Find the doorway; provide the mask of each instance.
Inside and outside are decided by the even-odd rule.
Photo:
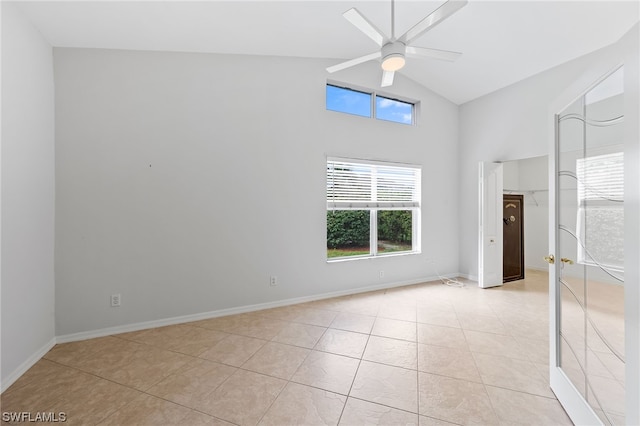
[[[517,194],[523,196],[522,207],[524,212],[522,221],[523,229],[523,249],[524,263],[523,270],[533,270],[548,271],[548,266],[543,259],[548,253],[549,216],[548,187],[549,183],[548,174],[549,155],[526,158],[504,162],[504,186],[503,191],[504,195],[511,194]]]
[[[522,217],[518,221],[522,230],[522,248],[520,252],[523,258],[521,271],[530,270],[548,271],[548,266],[544,259],[548,252],[549,217],[548,186],[549,182],[548,175],[549,155],[499,162],[480,162],[479,197],[479,277],[478,282],[480,287],[485,288],[502,285],[506,282],[519,279],[505,280],[512,273],[506,273],[504,267],[504,256],[510,255],[505,247],[504,234],[505,227],[503,219],[512,215],[504,215],[503,196],[514,194],[521,196]]]
[[[525,277],[524,252],[524,196],[517,194],[503,194],[503,282],[507,282],[524,279]]]

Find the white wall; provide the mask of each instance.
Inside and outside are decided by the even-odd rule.
[[[509,161],[503,163],[503,187],[505,191],[507,191],[519,188],[519,168],[518,161]]]
[[[53,345],[54,333],[54,92],[52,48],[44,40],[36,29],[10,4],[2,2],[2,79],[1,216],[1,369],[2,391],[7,387],[48,349]]]
[[[74,49],[54,49],[54,53],[56,84],[56,333],[62,335],[344,290],[379,284],[411,282],[435,275],[427,260],[437,258],[441,274],[458,272],[457,207],[458,107],[400,75],[388,93],[421,101],[417,127],[325,111],[326,60],[246,56]],[[335,263],[326,263],[326,231],[325,172],[327,155],[416,163],[423,166],[422,254]],[[379,88],[380,68],[372,63],[330,77],[370,88]],[[110,308],[109,295],[122,293],[122,307]],[[269,287],[270,275],[278,276],[278,287]]]
[[[458,164],[460,184],[459,196],[460,210],[460,272],[472,276],[477,276],[477,240],[478,236],[477,173],[479,161],[507,161],[540,156],[548,154],[548,109],[551,102],[589,68],[590,64],[596,63],[615,46],[610,46],[561,65],[505,88],[460,106],[460,155]]]

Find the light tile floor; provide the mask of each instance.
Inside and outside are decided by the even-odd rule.
[[[572,424],[548,387],[548,291],[547,274],[527,270],[527,279],[484,291],[469,282],[464,288],[450,287],[437,282],[349,296],[58,345],[1,395],[2,412],[65,412],[68,424],[134,425],[351,425],[380,424],[384,425],[513,424],[559,425]]]

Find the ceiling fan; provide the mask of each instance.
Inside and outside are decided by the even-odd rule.
[[[356,9],[352,8],[346,11],[343,15],[348,21],[370,38],[381,48],[380,50],[327,68],[328,73],[333,73],[369,61],[381,58],[381,66],[383,71],[381,87],[392,86],[395,72],[405,66],[405,56],[436,59],[448,61],[454,61],[462,54],[457,52],[410,46],[410,43],[456,12],[467,4],[469,0],[449,0],[410,29],[399,38],[395,38],[395,11],[394,0],[391,0],[391,37],[387,37]]]

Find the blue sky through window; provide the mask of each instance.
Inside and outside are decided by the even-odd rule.
[[[413,105],[409,103],[404,102],[379,96],[376,96],[376,118],[378,119],[392,121],[404,124],[412,124],[413,114]]]
[[[358,115],[366,117],[371,117],[371,94],[356,91],[326,84],[326,108],[330,110]]]

